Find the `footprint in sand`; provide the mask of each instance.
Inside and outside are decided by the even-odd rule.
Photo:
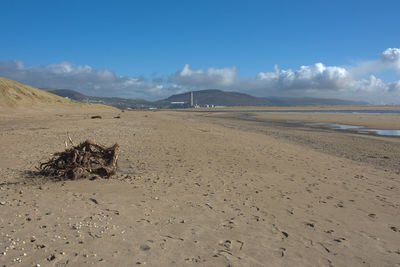
[[[311,228],[315,228],[315,224],[313,223],[311,223],[307,222],[306,225],[307,226]]]
[[[286,248],[280,247],[282,248],[280,248],[273,253],[278,257],[284,257],[286,252]]]
[[[334,206],[338,208],[343,208],[344,206],[342,201],[340,201]]]
[[[241,257],[236,255],[242,250],[244,246],[244,242],[243,242],[239,240],[222,240],[218,242],[219,247],[215,252],[214,258],[222,255],[226,256],[229,255],[234,257],[238,259],[241,259]]]
[[[232,241],[228,240],[223,241],[223,240],[219,242],[219,245],[222,246],[227,249],[230,250],[232,249]]]

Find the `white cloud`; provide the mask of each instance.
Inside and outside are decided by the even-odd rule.
[[[297,71],[287,70],[280,70],[275,64],[275,71],[267,73],[259,72],[256,78],[264,83],[266,88],[277,88],[281,90],[293,90],[310,89],[333,90],[338,90],[344,87],[348,81],[349,77],[348,71],[344,68],[332,66],[326,66],[321,63],[316,63],[315,65],[309,66],[301,66]]]
[[[200,70],[195,70],[191,69],[189,64],[185,64],[184,67],[173,75],[169,77],[169,82],[180,85],[185,86],[197,88],[199,89],[222,88],[228,87],[234,85],[236,78],[236,67],[219,69],[215,68],[209,68],[206,70],[198,69]]]
[[[166,96],[162,86],[153,84],[140,77],[117,76],[114,72],[104,69],[100,69],[96,70],[87,65],[81,66],[68,62],[62,62],[58,64],[53,64],[46,66],[25,66],[23,61],[18,60],[12,61],[5,61],[0,61],[0,77],[6,77],[35,87],[46,88],[73,89],[89,95],[104,96],[135,97],[140,97],[148,99],[152,99]]]
[[[383,63],[388,64],[394,65],[395,67],[400,68],[400,48],[387,48],[381,55],[381,59]]]
[[[400,80],[392,83],[391,83],[388,85],[390,93],[391,92],[395,92],[400,94]]]
[[[375,92],[386,92],[389,90],[389,86],[385,82],[378,78],[373,75],[372,75],[365,79],[350,82],[352,83],[349,89],[352,89],[356,91]]]
[[[273,72],[259,72],[254,78],[240,78],[236,77],[236,68],[214,69],[215,68],[193,70],[187,65],[170,77],[169,81],[180,87],[187,88],[187,90],[209,88],[215,88],[226,89],[245,92],[259,96],[278,95],[295,96],[348,98],[360,100],[375,101],[382,99],[389,102],[396,101],[400,104],[399,94],[400,90],[400,81],[390,82],[388,83],[372,74],[373,71],[379,71],[390,68],[397,68],[400,61],[400,48],[389,48],[382,53],[380,58],[374,61],[364,62],[356,66],[349,67],[331,66],[327,66],[322,63],[318,63],[308,66],[302,66],[295,70],[280,70],[276,64]]]
[[[151,74],[149,79],[142,77],[119,76],[107,69],[95,69],[86,65],[81,66],[66,62],[44,66],[25,66],[24,62],[19,60],[9,61],[0,61],[0,77],[8,78],[37,87],[44,87],[63,88],[77,90],[85,94],[103,96],[139,97],[151,100],[160,99],[170,95],[191,90],[212,89],[219,89],[244,92],[258,96],[269,96],[274,95],[318,97],[331,97],[372,101],[382,103],[400,103],[400,81],[386,82],[376,76],[378,72],[388,69],[400,70],[400,48],[387,48],[375,61],[362,62],[354,66],[328,66],[322,63],[318,63],[307,66],[302,66],[295,70],[289,69],[279,69],[276,64],[272,72],[260,72],[254,77],[238,78],[236,67],[222,68],[192,69],[188,63],[175,73],[169,76],[159,77],[155,73]]]
[[[390,69],[394,69],[395,70],[400,71],[400,48],[388,48],[380,54],[380,58],[375,60],[371,61],[362,62],[350,68],[349,71],[354,79],[361,77],[365,75],[369,75],[380,72]]]

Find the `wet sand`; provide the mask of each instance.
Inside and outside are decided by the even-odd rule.
[[[400,114],[337,114],[307,113],[309,114],[299,113],[257,113],[253,115],[256,119],[267,120],[283,121],[288,120],[298,120],[304,122],[318,122],[337,123],[349,125],[362,126],[366,128],[379,129],[387,129],[400,130]]]
[[[371,136],[305,127],[288,127],[280,123],[281,117],[271,124],[245,121],[213,114],[164,111],[127,111],[122,113],[118,110],[57,108],[44,111],[7,111],[0,114],[0,212],[0,261],[3,265],[35,266],[80,266],[93,263],[99,266],[180,266],[184,265],[219,266],[400,266],[400,199],[399,192],[400,170],[400,138]],[[91,139],[107,145],[120,143],[119,171],[113,179],[80,180],[54,183],[29,175],[39,161],[49,158],[51,153],[62,150],[68,133],[75,142]],[[383,115],[382,119],[364,119],[374,127],[398,123],[398,117]],[[357,125],[358,118],[335,115],[337,122]],[[89,119],[93,115],[101,115],[103,119]],[[305,121],[308,117],[292,118]]]

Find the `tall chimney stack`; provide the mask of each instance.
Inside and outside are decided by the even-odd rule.
[[[190,95],[190,107],[193,107],[194,105],[194,101],[193,92],[191,92]]]

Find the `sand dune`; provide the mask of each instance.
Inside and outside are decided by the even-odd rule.
[[[0,111],[3,115],[3,117],[11,116],[24,116],[33,112],[38,112],[52,114],[56,113],[60,109],[78,109],[89,110],[99,110],[100,112],[105,109],[110,110],[117,110],[116,108],[99,104],[82,103],[67,99],[48,92],[19,83],[15,81],[3,78],[0,78]]]
[[[328,134],[338,143],[337,150],[355,143],[347,140],[363,140],[353,146],[368,151],[369,137],[333,132],[310,132],[315,139],[322,139],[319,143],[300,142],[309,134],[296,129],[251,127],[247,122],[210,117],[205,114],[177,112],[125,112],[103,109],[75,109],[60,108],[54,114],[43,111],[0,116],[0,193],[1,228],[0,233],[0,262],[7,266],[18,264],[22,266],[80,266],[93,263],[100,266],[181,266],[186,265],[211,266],[400,266],[399,164],[395,160],[390,163],[369,162],[365,156],[358,160],[336,152],[323,142]],[[67,131],[76,143],[88,139],[109,145],[118,142],[121,148],[118,174],[111,180],[83,180],[54,183],[28,175],[39,160],[47,159],[53,152],[63,150]],[[380,138],[374,145],[389,145],[399,150],[398,138]],[[90,115],[101,115],[102,119],[96,120],[90,119]]]
[[[0,107],[6,107],[25,106],[35,104],[41,104],[62,103],[66,103],[70,102],[69,100],[41,90],[25,85],[19,83],[5,78],[0,78]]]

